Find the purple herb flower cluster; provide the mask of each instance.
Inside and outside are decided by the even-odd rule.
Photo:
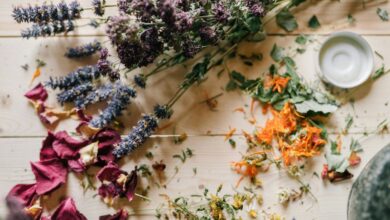
[[[104,49],[100,50],[100,57],[97,63],[97,67],[100,72],[103,76],[108,76],[108,77],[111,81],[115,81],[119,79],[120,79],[120,75],[118,71],[113,69],[111,62],[107,59],[109,55],[108,51],[105,47]]]
[[[101,43],[95,40],[96,41],[72,48],[68,48],[67,52],[65,54],[66,57],[71,58],[78,58],[90,56],[92,55],[101,49]]]
[[[62,105],[65,103],[69,102],[73,102],[75,100],[80,97],[82,97],[93,89],[93,85],[90,83],[86,83],[74,87],[70,89],[62,91],[62,92],[57,95],[57,101]]]
[[[114,148],[113,155],[118,159],[124,156],[129,154],[138,148],[155,132],[158,127],[158,119],[153,115],[143,115],[142,117],[137,123],[135,127],[133,127],[132,131],[124,138],[122,140],[115,149]]]

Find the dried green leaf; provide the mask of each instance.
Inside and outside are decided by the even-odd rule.
[[[298,24],[295,17],[292,14],[288,9],[283,9],[283,10],[279,12],[276,16],[276,21],[278,25],[286,31],[289,32],[293,31],[298,28]]]

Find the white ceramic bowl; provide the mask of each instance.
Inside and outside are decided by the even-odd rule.
[[[316,61],[316,70],[318,74],[323,80],[341,88],[352,88],[363,84],[370,76],[374,70],[374,57],[372,49],[366,40],[359,35],[351,32],[336,32],[329,37],[322,45],[315,59]]]

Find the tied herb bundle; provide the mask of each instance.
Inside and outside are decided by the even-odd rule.
[[[130,153],[142,145],[156,130],[160,120],[169,119],[173,112],[173,106],[193,85],[201,83],[215,66],[220,65],[227,56],[234,55],[238,44],[244,41],[256,42],[264,39],[265,34],[263,27],[276,14],[298,5],[304,1],[295,1],[283,0],[279,1],[257,0],[235,1],[231,0],[219,1],[212,0],[208,1],[136,0],[119,0],[117,5],[106,5],[105,1],[93,0],[90,8],[83,8],[76,2],[69,4],[62,2],[57,6],[15,7],[13,16],[17,22],[33,22],[37,29],[33,35],[26,34],[26,37],[50,36],[51,29],[46,32],[39,30],[46,25],[52,25],[56,22],[72,22],[81,17],[81,12],[87,10],[93,10],[97,16],[97,23],[106,25],[106,34],[108,39],[104,43],[111,43],[116,52],[119,61],[115,62],[111,61],[111,56],[102,44],[94,42],[74,48],[68,48],[67,57],[84,57],[100,50],[100,57],[95,65],[81,67],[64,77],[52,79],[45,84],[53,89],[59,89],[58,100],[61,104],[72,103],[78,108],[83,109],[97,102],[106,101],[107,105],[98,116],[89,121],[89,126],[96,128],[102,128],[110,125],[127,107],[136,95],[135,87],[146,88],[148,78],[169,68],[193,58],[202,51],[207,51],[199,61],[192,65],[192,69],[184,75],[183,81],[179,83],[177,91],[167,103],[155,106],[153,113],[143,115],[131,132],[117,146],[113,153],[118,159]],[[133,82],[129,85],[121,81],[119,76],[139,67],[146,66],[153,63],[155,66],[150,72],[135,74]],[[103,17],[106,7],[118,7],[118,16]],[[30,8],[39,11],[39,18],[31,17]],[[50,14],[55,8],[61,16],[55,16]],[[77,26],[73,25],[72,31]],[[67,10],[63,9],[67,5]]]

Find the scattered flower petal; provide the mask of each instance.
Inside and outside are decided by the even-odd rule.
[[[99,220],[127,220],[129,215],[128,216],[128,212],[124,209],[121,209],[120,211],[113,215],[107,215],[101,216],[100,215]]]
[[[87,220],[87,218],[82,214],[78,211],[72,198],[68,198],[64,200],[63,200],[59,206],[57,208],[50,218],[52,220],[57,220],[61,219],[68,220]]]
[[[24,96],[30,100],[35,101],[40,101],[44,102],[47,99],[48,95],[48,94],[44,86],[40,83],[31,90],[27,92]]]
[[[34,200],[37,199],[38,196],[36,192],[36,184],[17,184],[11,189],[6,198],[8,200],[12,199],[16,199],[18,203],[19,203],[25,207],[31,205]]]
[[[36,179],[36,193],[39,195],[43,195],[51,192],[59,187],[66,182],[67,173],[68,173],[67,169],[61,161],[57,159],[48,159],[50,160],[38,161],[40,162],[31,163],[31,167]]]

